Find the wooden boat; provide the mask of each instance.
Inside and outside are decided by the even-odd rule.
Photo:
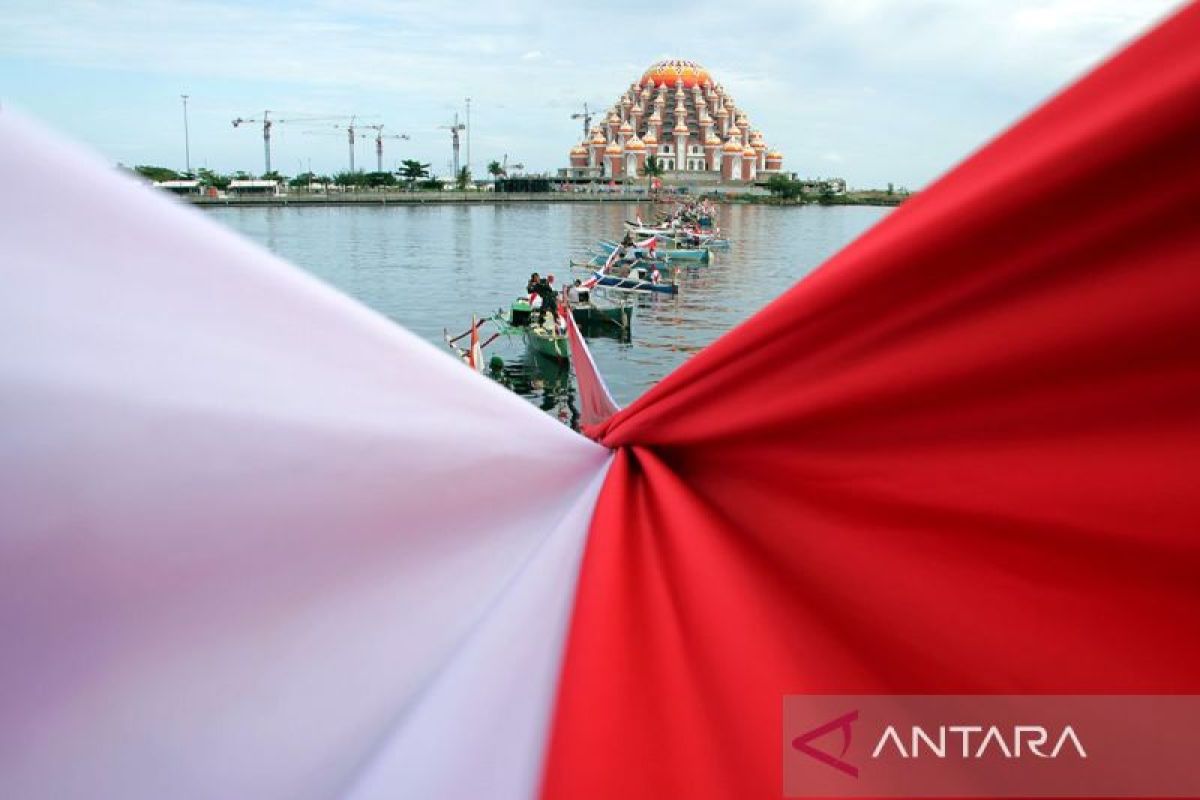
[[[711,255],[706,248],[686,249],[656,248],[653,255],[648,248],[636,248],[632,250],[640,258],[665,262],[678,261],[686,261],[698,263],[709,263]],[[619,243],[606,240],[600,240],[597,245],[604,255],[610,254],[619,247]]]
[[[610,324],[622,327],[628,327],[631,323],[633,306],[628,304],[598,304],[593,301],[572,303],[570,307],[574,319],[581,328],[591,325]]]
[[[651,293],[678,294],[679,286],[677,282],[663,283],[656,283],[650,280],[636,277],[623,277],[595,272],[593,274],[597,281],[597,285],[613,290],[630,292]]]
[[[581,332],[587,335],[597,335],[615,337],[627,341],[631,335],[633,305],[629,303],[598,302],[590,297],[590,293],[584,292],[588,299],[570,303],[571,314]]]
[[[531,351],[555,360],[564,362],[569,360],[570,352],[567,336],[558,330],[549,328],[535,322],[527,325],[523,328],[526,344]]]

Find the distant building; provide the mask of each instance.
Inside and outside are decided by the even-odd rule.
[[[175,194],[185,195],[196,194],[201,194],[202,190],[199,180],[169,180],[167,181],[157,181],[152,184],[157,188],[162,189]]]
[[[570,151],[570,167],[559,171],[562,178],[634,178],[643,176],[646,159],[653,154],[671,177],[708,182],[752,182],[782,171],[783,153],[769,149],[760,130],[752,128],[746,113],[720,85],[713,82],[707,70],[694,62],[674,59],[655,63],[620,97],[586,139]]]
[[[275,180],[255,179],[233,179],[227,189],[227,194],[235,196],[277,196],[280,192],[280,182]]]

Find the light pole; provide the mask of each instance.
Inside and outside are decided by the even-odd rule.
[[[470,106],[471,100],[468,96],[466,99],[466,164],[469,176],[471,173],[471,135]]]
[[[191,175],[190,160],[190,144],[188,120],[187,103],[189,95],[183,93],[181,96],[183,108],[183,115],[185,134],[185,162],[187,175]]]

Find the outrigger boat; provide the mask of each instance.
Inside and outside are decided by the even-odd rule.
[[[646,278],[633,276],[624,277],[597,272],[593,272],[593,278],[596,283],[595,285],[618,291],[649,293],[679,294],[679,284],[674,281],[669,283],[655,282]]]
[[[529,349],[544,356],[561,361],[569,360],[570,351],[565,332],[559,331],[555,322],[556,315],[552,316],[548,326],[543,323],[539,323],[533,318],[534,310],[528,298],[520,296],[511,304],[509,318],[505,320],[501,311],[492,320],[505,326],[504,332],[510,334],[520,331]]]
[[[647,260],[655,260],[664,262],[683,261],[706,263],[710,261],[711,253],[706,248],[690,249],[656,249],[652,252],[649,248],[635,245],[633,251],[638,257]],[[597,243],[597,247],[605,256],[613,253],[620,245],[616,242],[608,240],[602,240]]]

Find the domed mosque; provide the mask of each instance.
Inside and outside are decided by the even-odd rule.
[[[677,178],[693,177],[707,181],[753,181],[782,170],[783,154],[768,148],[760,131],[751,127],[747,114],[721,86],[713,81],[708,71],[694,61],[671,59],[655,63],[622,94],[583,141],[570,151],[570,169],[564,171],[577,178],[634,178],[643,176],[646,159],[653,154],[667,171]]]

